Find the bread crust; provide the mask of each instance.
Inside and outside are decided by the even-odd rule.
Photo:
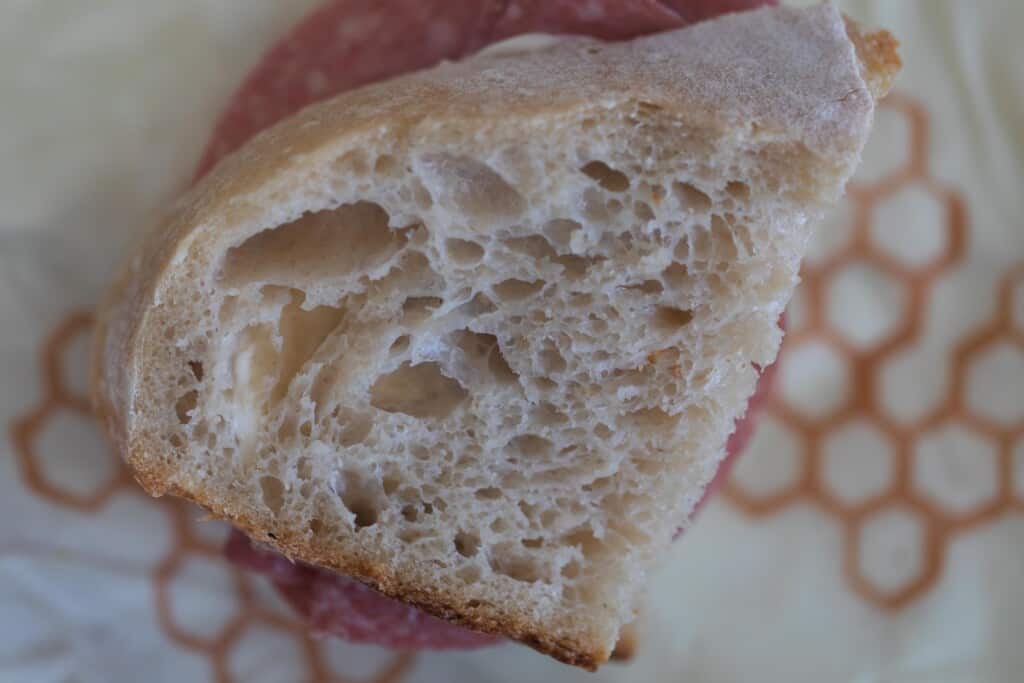
[[[196,226],[213,223],[223,225],[241,221],[257,209],[246,198],[276,176],[281,177],[341,138],[354,138],[378,127],[385,118],[392,134],[401,135],[421,119],[435,117],[439,122],[494,116],[494,87],[481,86],[457,92],[445,86],[445,78],[413,76],[354,91],[334,100],[310,108],[266,132],[224,162],[171,209],[118,278],[98,312],[93,351],[92,396],[95,411],[116,449],[123,455],[141,486],[153,496],[172,495],[194,501],[215,518],[226,520],[260,542],[293,559],[335,570],[433,615],[476,630],[510,637],[568,664],[594,670],[611,656],[611,645],[557,636],[524,619],[475,606],[463,597],[404,581],[388,564],[330,555],[301,535],[272,527],[237,501],[224,501],[153,456],[166,446],[148,428],[135,408],[148,363],[141,340],[158,300],[161,284],[182,260],[201,247]],[[691,120],[718,129],[739,125],[746,112],[741,107],[722,104],[721,98],[742,99],[743,93],[711,94],[668,76],[634,83],[621,81],[632,76],[633,64],[603,65],[623,96],[680,107]],[[553,115],[597,96],[608,83],[575,81],[573,73],[530,84],[544,94],[505,89],[501,107],[503,116]],[[875,100],[887,91],[899,66],[895,39],[885,31],[864,35],[854,23],[846,19],[846,32],[855,49],[866,91]],[[864,141],[834,134],[847,122],[809,120],[803,123],[804,142],[812,154],[837,155]],[[754,103],[766,121],[784,128],[790,111],[771,102]],[[721,30],[721,19],[676,32],[679,41]],[[763,10],[788,22],[797,22],[802,13],[792,10]],[[733,18],[728,26],[751,30],[756,18],[738,22]],[[872,102],[848,103],[851,112]],[[816,8],[826,14],[835,10]]]
[[[886,96],[903,64],[898,52],[899,42],[888,30],[878,30],[867,33],[851,18],[844,16],[848,36],[853,44],[862,69],[862,75],[873,97],[877,100]]]

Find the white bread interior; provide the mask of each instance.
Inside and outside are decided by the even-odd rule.
[[[859,159],[875,104],[898,65],[891,37],[862,36],[829,5],[806,10],[772,9],[733,15],[673,32],[613,45],[571,38],[540,52],[486,55],[354,91],[313,107],[259,136],[182,197],[135,255],[99,314],[94,380],[97,410],[146,489],[188,497],[290,557],[339,570],[443,617],[521,640],[570,663],[592,668],[608,658],[622,625],[633,620],[639,590],[713,475],[736,419],[743,414],[760,366],[773,362],[781,340],[777,321],[791,295],[815,217],[839,196]]]

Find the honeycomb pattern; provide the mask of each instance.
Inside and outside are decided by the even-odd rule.
[[[801,500],[840,522],[843,536],[844,570],[850,587],[869,602],[887,610],[903,607],[926,592],[941,574],[949,545],[956,536],[1024,506],[1024,261],[1009,268],[999,280],[995,315],[948,348],[937,350],[925,327],[938,280],[965,260],[969,227],[967,209],[960,192],[932,176],[928,168],[929,116],[923,105],[899,92],[882,102],[875,133],[865,153],[865,165],[806,260],[802,285],[789,312],[790,328],[780,360],[780,386],[758,431],[787,433],[784,442],[769,435],[770,448],[759,447],[756,433],[745,463],[722,489],[727,501],[753,518],[773,514]],[[743,469],[758,470],[757,460],[776,468],[791,460],[790,474],[773,473],[770,482],[789,481],[766,492],[743,477]]]
[[[249,681],[258,671],[261,680],[300,680],[315,683],[393,683],[402,679],[415,663],[415,655],[315,638],[263,578],[240,573],[222,557],[225,524],[203,520],[194,507],[180,500],[145,498],[168,518],[172,530],[170,547],[151,575],[156,619],[170,642],[207,658],[213,680],[219,683]],[[125,466],[105,444],[91,416],[81,370],[88,367],[82,349],[87,349],[92,317],[86,312],[71,312],[58,324],[43,345],[40,358],[42,402],[11,424],[11,437],[25,487],[53,504],[83,513],[98,513],[115,495],[126,492],[144,497]],[[197,604],[193,594],[199,587],[203,603]],[[280,678],[274,678],[273,665],[280,667]],[[72,453],[65,447],[68,443],[79,445]]]
[[[57,504],[83,512],[95,512],[122,489],[134,485],[125,467],[109,449],[83,447],[77,457],[54,449],[48,437],[60,439],[60,443],[81,443],[82,438],[95,441],[101,438],[92,423],[89,402],[82,382],[73,379],[88,364],[68,362],[70,350],[87,346],[92,320],[89,312],[70,312],[56,327],[43,345],[40,359],[42,402],[11,424],[11,436],[16,457],[26,483],[35,492]]]

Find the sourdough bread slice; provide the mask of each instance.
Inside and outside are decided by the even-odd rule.
[[[609,658],[621,626],[631,621],[645,578],[701,496],[763,365],[773,361],[781,339],[777,321],[792,292],[814,218],[841,193],[859,158],[878,97],[899,66],[888,34],[864,37],[829,5],[806,10],[771,9],[723,17],[682,30],[618,44],[570,38],[541,51],[484,55],[346,93],[268,130],[222,164],[177,203],[132,259],[99,313],[93,395],[99,416],[147,491],[187,497],[292,558],[338,570],[447,619],[520,640],[567,662],[592,668]]]

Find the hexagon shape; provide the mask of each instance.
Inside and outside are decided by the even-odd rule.
[[[873,130],[867,142],[862,157],[862,162],[855,176],[856,181],[860,184],[871,184],[880,182],[908,168],[910,164],[913,139],[909,120],[905,113],[899,109],[882,105],[877,109]]]
[[[192,539],[214,552],[218,552],[223,548],[231,529],[229,524],[220,520],[212,519],[209,513],[194,505],[183,501],[180,504],[186,507],[184,513],[188,519],[189,531]]]
[[[911,590],[915,584],[920,581],[926,570],[926,542],[927,528],[920,516],[910,509],[902,507],[890,507],[870,516],[858,530],[855,568],[860,576],[874,591],[888,599],[895,599]]]
[[[172,637],[189,642],[211,644],[223,638],[230,624],[239,617],[242,608],[235,576],[224,559],[190,553],[176,559],[171,568],[163,589],[166,593],[169,624]]]
[[[805,259],[805,263],[813,267],[819,267],[827,263],[849,245],[854,234],[855,207],[851,198],[847,194],[825,215],[823,223],[814,233],[809,244]]]
[[[890,487],[895,467],[895,449],[890,439],[875,425],[865,420],[856,420],[831,431],[826,437],[822,450],[821,473],[824,488],[836,499],[849,506],[859,505],[881,494]]]
[[[909,298],[905,285],[887,273],[870,264],[864,263],[854,263],[845,266],[834,275],[828,286],[826,315],[831,327],[841,334],[851,345],[861,349],[871,349],[894,335],[905,316]]]
[[[770,500],[787,494],[794,488],[799,480],[803,466],[804,446],[799,436],[772,415],[763,415],[758,421],[745,453],[738,459],[731,474],[732,482],[742,490],[746,497],[760,501]]]
[[[242,633],[238,639],[232,642],[227,653],[228,661],[228,669],[235,681],[274,683],[291,680],[307,680],[311,678],[307,658],[300,639],[293,633],[263,625],[249,625]]]
[[[978,511],[995,500],[998,493],[999,479],[996,446],[984,437],[957,423],[949,423],[920,437],[914,446],[913,477],[913,487],[950,515],[956,517],[962,517]]]
[[[969,409],[976,415],[1001,427],[1012,427],[1024,421],[1024,350],[1005,341],[1001,341],[985,349],[970,362],[967,371],[966,403]]]
[[[935,413],[940,407],[948,391],[949,381],[948,353],[944,349],[928,346],[906,349],[887,358],[877,370],[879,374],[876,386],[876,399],[880,408],[892,419],[903,424],[913,424]]]
[[[136,487],[126,485],[118,489],[101,508],[87,517],[83,516],[72,525],[54,531],[49,541],[55,541],[63,549],[87,555],[101,549],[105,562],[129,572],[150,573],[165,563],[168,553],[172,551],[176,540],[167,505],[156,504]]]
[[[801,344],[784,347],[779,366],[778,382],[779,396],[792,409],[808,419],[824,419],[838,411],[847,401],[850,383],[849,370],[844,359],[834,348],[819,340],[810,340]]]
[[[907,186],[894,195],[882,201],[876,206],[870,230],[870,236],[873,244],[878,250],[889,255],[902,265],[912,269],[921,269],[940,261],[951,247],[954,209],[949,198],[935,193],[917,182]]]
[[[93,508],[100,506],[118,486],[121,465],[103,438],[95,422],[86,415],[66,408],[57,408],[43,414],[34,431],[28,435],[23,453],[29,485],[56,502],[67,506]]]

